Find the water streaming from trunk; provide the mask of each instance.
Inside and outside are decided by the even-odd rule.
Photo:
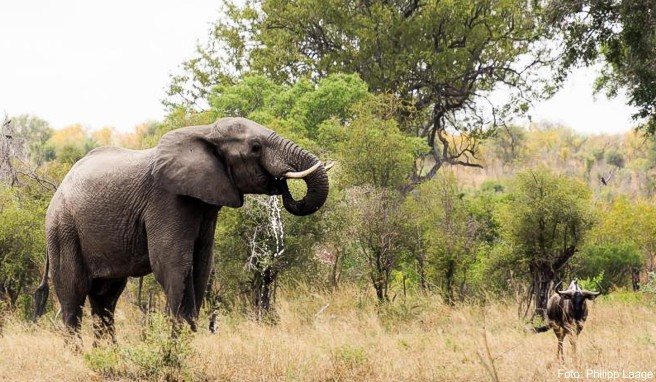
[[[257,198],[253,209],[256,219],[262,222],[254,227],[249,245],[250,253],[247,266],[252,273],[251,283],[252,283],[253,302],[258,319],[262,319],[270,311],[271,303],[275,298],[277,276],[284,264],[284,224],[277,196],[272,196],[267,199]]]
[[[281,217],[281,209],[278,200],[278,196],[270,196],[267,206],[268,208],[270,218],[270,222],[274,237],[275,237],[275,245],[273,254],[274,258],[282,255],[284,251],[284,224]]]

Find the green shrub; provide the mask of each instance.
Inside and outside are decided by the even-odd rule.
[[[632,242],[623,242],[625,243],[599,244],[590,245],[583,249],[581,259],[581,268],[579,274],[582,277],[593,278],[601,273],[604,277],[598,281],[605,290],[612,286],[621,287],[627,287],[631,286],[631,269],[641,267],[642,263],[642,257],[639,248]]]
[[[649,272],[648,275],[648,281],[641,286],[641,290],[643,293],[651,295],[652,297],[656,297],[656,272]]]
[[[333,354],[333,359],[336,364],[345,366],[347,368],[354,368],[364,363],[367,359],[367,355],[362,347],[347,345],[342,345],[335,350]]]
[[[193,354],[191,343],[192,336],[189,328],[185,324],[176,337],[172,339],[170,318],[162,314],[154,314],[149,317],[147,324],[142,333],[142,340],[136,344],[116,345],[95,348],[83,355],[89,368],[109,378],[120,378],[177,381],[196,380],[194,372],[189,366],[189,361]]]

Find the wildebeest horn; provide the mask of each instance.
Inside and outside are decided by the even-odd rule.
[[[562,283],[562,280],[556,284],[554,288],[555,291],[557,291],[559,287]]]
[[[581,291],[582,295],[586,298],[590,298],[588,299],[594,298],[601,294],[602,293],[598,291],[596,292],[586,290],[582,290],[584,291]]]
[[[556,290],[556,293],[561,296],[565,296],[569,298],[572,298],[573,294],[577,291],[573,290],[568,290],[564,291]]]

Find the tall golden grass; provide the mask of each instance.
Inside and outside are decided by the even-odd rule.
[[[398,300],[380,309],[371,297],[354,288],[331,294],[296,293],[292,296],[279,296],[277,303],[278,320],[275,325],[258,323],[243,316],[233,315],[221,316],[217,334],[212,335],[204,328],[190,335],[190,353],[184,366],[187,372],[169,378],[177,379],[220,381],[520,381],[609,380],[609,372],[639,372],[656,374],[656,309],[653,302],[634,294],[611,294],[589,304],[590,314],[578,342],[578,356],[576,361],[567,342],[565,349],[566,363],[556,361],[556,339],[553,333],[532,334],[517,317],[516,305],[507,301],[495,301],[484,304],[461,304],[453,307],[444,305],[436,298],[416,296],[405,301]],[[84,354],[74,353],[64,342],[58,323],[45,316],[36,327],[7,317],[0,340],[0,380],[17,381],[138,380],[138,373],[106,373],[91,364],[88,355],[93,352],[90,318],[86,315],[83,324]],[[141,312],[121,300],[116,314],[119,348],[140,345],[142,330]],[[123,371],[134,366],[124,362]],[[590,369],[604,374],[588,375]]]

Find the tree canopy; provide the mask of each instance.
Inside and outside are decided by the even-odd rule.
[[[279,84],[293,84],[300,80],[318,81],[334,73],[357,73],[372,93],[391,93],[403,103],[395,117],[402,130],[424,139],[430,149],[425,155],[430,159],[430,167],[424,172],[416,171],[412,178],[413,184],[432,177],[445,163],[476,166],[477,142],[488,130],[501,124],[504,116],[525,111],[527,100],[549,93],[549,86],[540,80],[537,69],[551,64],[550,53],[543,41],[546,30],[540,27],[541,9],[537,2],[524,0],[484,1],[453,0],[420,2],[412,1],[371,2],[367,1],[309,1],[268,0],[260,2],[249,1],[242,5],[228,1],[224,5],[224,16],[215,24],[208,46],[199,48],[198,56],[183,63],[183,74],[173,77],[166,103],[171,106],[195,107],[208,99],[213,84],[231,85],[240,74],[251,71],[260,74]],[[489,93],[500,86],[512,94],[508,102],[492,102]]]
[[[656,54],[656,3],[651,1],[629,0],[549,0],[547,6],[549,18],[556,32],[562,36],[565,46],[563,66],[566,70],[579,64],[591,65],[601,60],[604,64],[604,68],[596,83],[596,91],[605,91],[608,96],[614,96],[623,90],[627,92],[629,106],[634,106],[637,110],[633,117],[645,122],[641,129],[650,135],[656,133],[656,72],[654,68],[654,58]]]
[[[592,227],[593,221],[589,190],[582,182],[542,169],[534,169],[518,174],[514,184],[514,189],[507,204],[498,211],[502,229],[502,236],[510,246],[511,253],[524,272],[530,274],[532,283],[528,294],[535,299],[536,314],[544,316],[551,286],[557,275],[580,248],[587,232]]]

